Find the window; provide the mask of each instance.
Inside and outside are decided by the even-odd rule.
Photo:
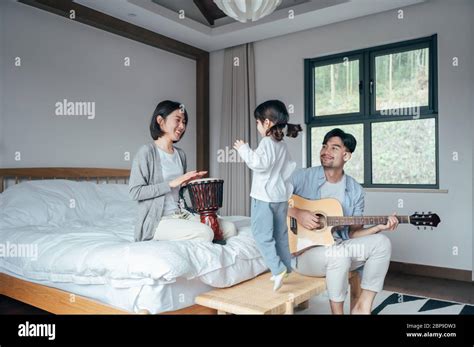
[[[308,127],[308,166],[320,165],[319,153],[324,135],[330,130],[337,127],[354,135],[357,141],[357,147],[351,159],[345,166],[345,171],[366,187],[389,187],[438,188],[438,151],[437,78],[436,62],[437,50],[437,39],[435,35],[430,37],[324,57],[305,60],[305,120]]]
[[[314,85],[315,95],[314,102],[318,101],[318,105],[314,104],[315,112],[315,116],[323,116],[339,114],[360,113],[359,82],[360,78],[359,71],[359,59],[355,59],[350,61],[344,62],[327,63],[323,65],[315,66],[315,72]]]

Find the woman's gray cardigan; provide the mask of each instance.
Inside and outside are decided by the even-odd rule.
[[[163,214],[165,196],[171,189],[168,182],[164,181],[160,159],[159,150],[154,142],[152,142],[141,147],[135,156],[133,162],[129,182],[129,194],[132,199],[138,201],[138,218],[135,228],[135,241],[143,241],[152,240],[157,226]],[[186,157],[184,152],[181,148],[173,147],[177,150],[183,166],[184,173],[186,173]]]

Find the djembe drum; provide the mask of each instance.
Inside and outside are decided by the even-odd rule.
[[[225,243],[222,232],[221,233],[216,213],[223,203],[223,186],[224,180],[212,178],[192,180],[185,186],[181,188],[180,195],[187,210],[193,213],[200,213],[200,222],[209,225],[214,233],[214,242],[223,244]],[[186,188],[189,194],[190,200],[192,205],[192,209],[187,206],[183,193]]]

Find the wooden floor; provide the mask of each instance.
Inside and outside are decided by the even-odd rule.
[[[16,314],[20,315],[27,314],[37,315],[50,314],[47,312],[32,306],[23,303],[2,295],[0,295],[0,314]]]
[[[463,282],[451,280],[440,279],[397,273],[389,273],[386,278],[384,288],[385,290],[426,297],[435,298],[443,300],[474,304],[474,283]],[[0,295],[0,314],[48,314],[47,312]]]
[[[474,282],[467,282],[443,279],[397,273],[389,273],[385,279],[384,290],[426,297],[469,304],[474,305]]]

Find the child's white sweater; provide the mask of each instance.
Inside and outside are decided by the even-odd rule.
[[[250,197],[267,202],[286,202],[290,198],[293,189],[290,180],[291,175],[296,167],[296,163],[292,160],[288,150],[287,145],[283,140],[279,142],[274,140],[269,135],[260,141],[258,148],[254,151],[246,144],[240,147],[238,151],[242,158],[253,172],[252,187]]]

